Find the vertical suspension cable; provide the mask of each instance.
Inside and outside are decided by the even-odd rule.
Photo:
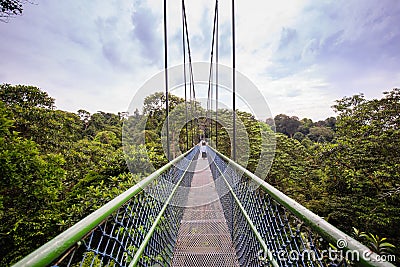
[[[192,81],[192,77],[191,73],[192,71],[189,64],[189,72],[190,77],[189,78],[190,96],[190,100],[191,118],[190,122],[191,126],[191,146],[195,145],[194,144],[194,140],[193,125],[193,118],[194,120],[193,111],[193,98]],[[189,57],[189,63],[190,61],[190,55]],[[189,50],[189,47],[188,48]]]
[[[216,97],[216,103],[215,126],[215,137],[216,135],[215,142],[215,147],[218,151],[218,44],[218,37],[219,19],[219,14],[218,7],[217,5],[216,24],[216,76],[216,93],[215,91]]]
[[[190,101],[191,117],[190,123],[191,125],[191,147],[194,144],[193,139],[194,141],[193,136],[193,108],[192,91],[192,81],[191,76],[189,81],[190,93]]]
[[[206,128],[208,123],[209,113],[209,109],[210,103],[209,98],[210,100],[210,78],[208,82],[207,98],[206,116],[205,131],[206,133]],[[204,132],[204,136],[205,138],[205,134]]]
[[[210,144],[212,141],[212,113],[213,105],[212,101],[213,93],[213,85],[211,82],[210,95],[210,117],[209,126]],[[213,76],[212,75],[211,80],[213,80]]]
[[[212,127],[211,123],[212,117],[212,79],[213,79],[212,72],[212,62],[211,60],[210,69],[209,84],[208,91],[207,104],[206,119],[206,123],[210,140],[212,139]]]
[[[207,108],[207,115],[208,115],[207,119],[209,131],[209,135],[211,142],[212,140],[212,126],[213,128],[212,121],[212,109],[213,105],[212,103],[213,89],[212,91],[213,83],[212,84],[213,76],[213,67],[214,49],[216,30],[216,26],[218,7],[218,0],[216,0],[215,3],[214,17],[213,24],[212,40],[211,49],[211,56],[210,63],[208,91]]]
[[[190,149],[189,148],[188,123],[188,119],[187,100],[187,94],[186,75],[186,55],[185,32],[185,25],[183,9],[184,1],[182,0],[182,40],[183,56],[184,65],[183,63],[184,86],[185,104],[185,116],[186,136],[186,150]]]
[[[198,117],[197,110],[197,106],[196,95],[194,78],[192,66],[191,61],[191,56],[190,59],[190,71],[192,87],[193,94],[194,108],[194,122],[195,126],[194,127],[196,135],[196,142],[198,142],[200,141],[199,132],[198,127],[199,129]]]
[[[190,78],[189,82],[190,92],[190,97],[191,117],[191,136],[192,146],[194,142],[193,123],[194,118],[193,113],[193,100],[194,98],[194,105],[196,106],[196,103],[195,98],[196,100],[195,94],[194,81],[192,65],[191,54],[190,46],[188,29],[186,13],[185,4],[184,0],[182,0],[182,5],[184,20],[185,29],[187,46],[188,50],[189,68],[189,72]],[[196,111],[196,107],[195,108],[195,113]],[[193,94],[193,98],[192,97]]]
[[[167,151],[167,159],[169,162],[170,158],[170,150],[169,129],[169,110],[168,81],[168,73],[167,66],[168,68],[167,47],[167,0],[164,0],[164,61],[165,81],[165,93],[166,101],[165,105],[166,111],[166,135],[167,141],[166,139]]]
[[[195,126],[194,127],[196,135],[196,142],[199,142],[200,140],[199,131],[198,127],[199,128],[198,116],[197,109],[197,104],[195,90],[194,83],[193,72],[191,73],[192,77],[192,84],[193,92],[194,110],[194,122]]]
[[[193,73],[193,72],[191,64],[191,58],[189,53],[189,62],[190,78],[190,82],[191,100],[191,114],[192,118],[191,122],[192,134],[192,145],[194,145],[194,131],[196,124],[195,126],[196,108],[195,104],[196,102],[194,86]],[[188,48],[189,50],[189,47]]]
[[[235,59],[236,61],[235,54],[235,12],[234,5],[235,1],[233,0],[232,1],[232,65],[233,69],[232,76],[232,80],[233,100],[233,117],[232,115],[233,123],[233,148],[232,152],[233,160],[236,161],[236,109],[236,77],[235,73],[236,65]]]
[[[206,123],[208,131],[208,136],[211,143],[212,137],[211,121],[212,113],[212,90],[212,72],[213,68],[212,67],[212,62],[213,54],[211,51],[211,57],[210,68],[209,79],[208,83],[209,83],[208,89],[207,106],[207,116]]]

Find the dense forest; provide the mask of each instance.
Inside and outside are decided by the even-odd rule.
[[[8,266],[72,225],[134,184],[151,171],[151,166],[160,167],[167,161],[162,152],[161,138],[162,124],[165,117],[163,94],[150,95],[145,99],[143,110],[130,114],[123,112],[116,114],[98,112],[91,114],[83,109],[73,113],[55,109],[55,100],[39,88],[31,86],[2,84],[0,88],[0,199],[0,266]],[[342,230],[364,243],[378,253],[391,253],[390,248],[399,258],[398,249],[400,242],[400,89],[393,89],[380,99],[367,100],[362,94],[337,100],[333,108],[338,116],[315,122],[307,118],[302,119],[281,114],[266,121],[257,121],[252,115],[245,112],[238,112],[238,116],[243,123],[249,137],[250,149],[250,159],[246,167],[253,172],[255,168],[252,157],[260,152],[257,126],[270,130],[276,137],[275,157],[270,171],[264,179]],[[219,150],[228,155],[231,149],[227,134],[231,129],[227,126],[218,125]],[[124,152],[122,138],[123,128],[144,123],[142,132],[134,132],[123,138],[130,140],[128,153]],[[201,134],[208,136],[210,132],[189,127],[190,144],[196,143]],[[180,148],[184,150],[186,143],[186,129],[182,128],[180,134],[172,138],[178,139]],[[179,109],[184,100],[171,95],[170,110]],[[222,109],[219,115],[229,117],[231,112]],[[190,123],[205,126],[205,121],[197,120]],[[145,139],[144,145],[139,142],[143,135]],[[205,111],[197,107],[200,113]]]

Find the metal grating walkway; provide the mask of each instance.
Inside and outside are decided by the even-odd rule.
[[[219,199],[207,160],[203,159],[199,156],[197,162],[195,171],[189,192],[187,206],[184,212],[179,231],[173,258],[172,266],[179,267],[194,266],[198,267],[205,266],[239,266],[235,251],[232,245],[232,241],[224,215],[221,203]]]

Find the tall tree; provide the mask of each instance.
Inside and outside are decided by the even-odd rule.
[[[63,181],[65,177],[65,172],[62,168],[64,161],[62,155],[48,154],[41,155],[37,145],[34,141],[21,138],[13,129],[14,120],[10,119],[12,115],[2,101],[0,101],[0,216],[0,244],[1,248],[0,255],[0,266],[7,266],[29,252],[34,248],[45,242],[58,230],[57,221],[60,215],[60,202],[63,191]]]
[[[275,120],[276,131],[284,134],[290,137],[293,137],[293,134],[298,131],[298,129],[301,124],[298,117],[294,116],[291,117],[284,114],[280,114],[276,116],[275,116],[274,120]]]
[[[0,0],[0,21],[4,22],[8,21],[10,17],[18,15],[21,15],[23,11],[23,4],[27,2],[28,1],[22,0]]]
[[[30,108],[37,107],[49,109],[55,109],[55,99],[50,97],[47,93],[43,91],[39,88],[34,86],[18,85],[2,84],[0,87],[0,100],[4,102],[7,105],[14,108]]]
[[[307,136],[309,139],[315,142],[322,142],[320,143],[326,142],[330,142],[333,140],[334,136],[334,132],[330,128],[322,126],[315,126],[317,127],[312,127],[309,129],[309,133]]]
[[[324,202],[331,205],[326,208],[328,220],[350,233],[352,226],[384,236],[388,236],[390,241],[400,246],[399,230],[400,220],[400,126],[400,89],[394,89],[389,92],[385,92],[383,98],[370,100],[365,99],[364,95],[357,95],[339,100],[333,107],[338,114],[336,126],[337,127],[336,144],[325,144],[318,155],[319,162],[324,174],[322,181],[322,185],[328,193]]]
[[[59,152],[70,147],[72,141],[77,141],[81,136],[81,124],[79,118],[76,114],[58,110],[55,110],[55,100],[45,92],[36,87],[32,86],[17,85],[13,86],[8,84],[0,85],[0,99],[12,113],[14,118],[14,130],[20,133],[20,136],[31,139],[37,143],[42,151],[53,152]]]

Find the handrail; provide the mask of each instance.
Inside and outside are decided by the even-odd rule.
[[[218,166],[216,164],[215,166],[216,168],[220,174],[224,181],[227,187],[228,188],[240,209],[243,215],[247,221],[251,230],[252,230],[254,234],[260,243],[261,246],[267,254],[272,266],[276,267],[280,266],[279,265],[274,259],[271,251],[269,250],[267,245],[264,240],[263,240],[261,235],[255,226],[247,212],[241,203],[239,199],[230,185],[225,176]]]
[[[181,183],[185,176],[185,175],[191,166],[191,162],[185,170],[182,175],[178,182],[177,182],[168,198],[165,202],[161,210],[150,229],[141,245],[138,249],[138,250],[134,256],[132,261],[129,265],[129,267],[135,267],[138,263],[140,259],[144,252],[145,248],[147,245],[161,219],[164,214],[164,213],[171,201],[174,196],[174,195]]]
[[[87,234],[130,199],[142,191],[144,187],[148,185],[167,170],[174,164],[181,160],[185,156],[191,152],[196,147],[194,147],[171,161],[142,180],[109,202],[57,236],[28,255],[12,266],[14,267],[30,266],[46,266],[50,264],[79,241]]]
[[[249,171],[245,168],[213,148],[209,146],[208,147],[238,170],[243,173],[257,184],[273,198],[273,199],[291,212],[313,230],[323,237],[329,242],[335,244],[339,240],[345,240],[347,245],[343,250],[346,251],[358,251],[360,254],[359,262],[355,262],[356,265],[365,266],[381,266],[394,267],[394,265],[389,262],[379,261],[379,255],[373,252],[367,247],[358,241],[354,239],[326,221],[322,218],[306,208],[271,185]],[[369,260],[364,257],[368,256]],[[368,252],[368,255],[364,254]]]

